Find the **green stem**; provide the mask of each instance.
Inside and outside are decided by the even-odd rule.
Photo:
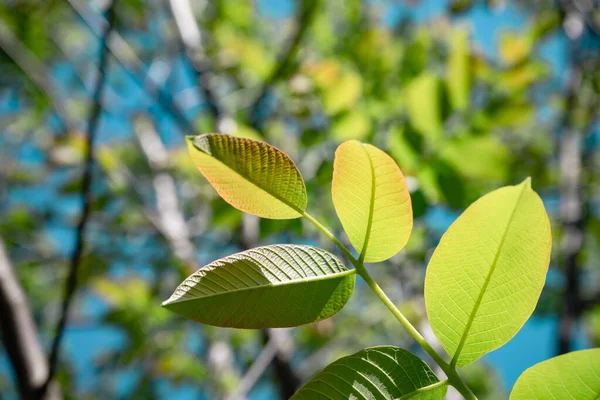
[[[372,278],[361,261],[357,260],[347,248],[324,226],[308,213],[304,211],[303,215],[338,246],[355,267],[356,271],[363,279],[389,310],[402,325],[440,367],[448,377],[448,382],[459,391],[460,394],[467,400],[477,400],[476,396],[474,395],[456,371],[455,366],[448,363],[441,357],[402,313],[389,298],[381,288]]]
[[[324,226],[312,216],[305,211],[302,215],[313,224],[330,239],[331,239],[352,263],[355,267],[358,262],[348,249],[344,245]]]
[[[445,381],[440,381],[430,385],[420,388],[417,389],[409,393],[403,395],[397,400],[406,400],[411,398],[419,394],[436,389],[440,387],[448,386],[449,382],[448,380],[443,380]]]

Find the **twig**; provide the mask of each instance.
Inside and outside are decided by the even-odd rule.
[[[6,25],[0,22],[0,47],[16,64],[25,74],[40,90],[49,100],[56,112],[59,120],[64,129],[68,131],[73,132],[77,130],[77,125],[69,115],[63,102],[52,80],[51,75],[45,65],[32,53],[27,48],[11,31]]]
[[[109,58],[107,45],[116,17],[115,12],[116,0],[108,6],[107,12],[109,23],[104,32],[100,44],[99,75],[97,79],[93,95],[93,104],[89,120],[88,132],[86,144],[87,149],[81,191],[83,206],[76,232],[75,246],[70,261],[68,278],[65,285],[60,317],[51,349],[49,359],[49,374],[41,393],[43,394],[56,373],[58,366],[58,360],[65,329],[68,321],[70,308],[78,283],[78,276],[85,244],[85,233],[91,211],[92,201],[91,189],[94,158],[94,140],[100,123],[102,95],[106,81]]]
[[[0,237],[0,329],[4,346],[17,378],[18,388],[22,398],[27,399],[34,398],[46,381],[49,370],[48,363],[39,340],[39,334],[30,309],[27,298],[16,276],[2,239]],[[57,385],[52,385],[47,392],[45,400],[51,400],[63,398]]]

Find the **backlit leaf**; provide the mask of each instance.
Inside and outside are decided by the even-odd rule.
[[[376,262],[385,260],[393,256],[406,245],[412,228],[412,212],[410,195],[402,172],[391,157],[376,147],[351,140],[340,145],[335,154],[332,195],[336,211],[352,244],[366,262]]]
[[[336,400],[357,399],[380,400],[404,399],[423,400],[439,400],[443,399],[447,390],[446,382],[441,382],[426,363],[409,352],[400,348],[391,346],[379,346],[365,349],[336,361],[317,374],[289,400]]]
[[[239,210],[265,218],[280,219],[299,218],[307,206],[306,189],[301,175],[292,160],[285,153],[266,143],[227,135],[206,134],[187,138],[188,149],[193,162],[224,200]]]
[[[256,248],[232,255],[208,264],[187,278],[162,305],[168,309],[189,319],[211,325],[226,327],[245,328],[292,327],[321,320],[330,317],[343,307],[353,291],[355,279],[355,270],[349,270],[333,255],[323,250],[311,246],[291,245],[273,245]]]
[[[446,350],[453,358],[452,362],[459,366],[466,365],[504,344],[514,336],[533,312],[544,284],[550,258],[551,246],[550,224],[541,199],[531,188],[530,179],[518,185],[501,188],[484,196],[471,205],[451,226],[442,238],[429,263],[425,281],[425,297],[427,312],[433,330]]]
[[[519,377],[510,395],[510,400],[526,400],[530,399],[545,400],[563,399],[596,400],[600,397],[600,349],[591,349],[568,353],[539,363],[528,369]]]

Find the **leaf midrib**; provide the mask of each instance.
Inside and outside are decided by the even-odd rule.
[[[213,159],[221,164],[229,170],[243,179],[249,182],[258,189],[271,196],[275,199],[283,203],[287,206],[291,208],[302,216],[304,210],[292,204],[286,200],[274,194],[260,186],[255,182],[251,179],[228,165],[218,158],[212,155],[197,147],[193,140],[194,136],[187,137],[191,142],[194,148],[203,154]],[[306,187],[302,178],[300,181],[303,187],[305,194],[306,192]],[[297,168],[291,159],[288,160]]]
[[[368,160],[370,165],[371,175],[371,188],[369,210],[369,216],[368,220],[367,227],[363,244],[359,258],[359,262],[362,263],[366,256],[368,245],[370,240],[370,236],[372,227],[374,210],[375,194],[376,188],[375,173],[372,159],[366,149],[366,145],[359,143],[359,145],[364,152]]]
[[[454,367],[458,361],[462,350],[468,337],[468,334],[474,321],[481,303],[495,270],[499,257],[501,253],[509,230],[513,221],[515,213],[523,195],[528,186],[526,184],[522,184],[523,186],[512,211],[507,225],[504,231],[492,264],[485,279],[482,287],[479,293],[472,311],[467,322],[466,326],[458,346],[452,359],[450,365]]]
[[[178,303],[203,299],[240,292],[251,290],[262,289],[284,286],[301,283],[309,283],[315,281],[325,281],[330,279],[343,277],[347,275],[355,274],[355,269],[347,269],[349,270],[318,276],[314,276],[307,278],[294,279],[280,283],[272,283],[229,290],[204,296],[198,297],[186,298],[184,299],[180,297],[179,299],[172,301],[167,300],[161,304],[162,306],[166,306]]]

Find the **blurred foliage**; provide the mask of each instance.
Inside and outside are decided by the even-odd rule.
[[[447,220],[488,190],[532,177],[534,187],[542,194],[552,217],[558,217],[559,174],[558,145],[565,111],[572,112],[586,144],[582,184],[588,207],[582,260],[588,297],[598,297],[600,225],[598,207],[600,166],[598,148],[599,40],[591,25],[585,27],[582,57],[564,62],[581,64],[583,72],[576,101],[569,104],[563,79],[568,67],[554,70],[544,57],[543,46],[551,40],[570,46],[563,29],[565,14],[552,2],[450,1],[445,13],[425,22],[406,15],[391,23],[387,17],[395,1],[299,1],[289,14],[277,19],[252,1],[217,0],[191,3],[203,40],[204,61],[210,73],[209,83],[226,115],[231,116],[237,135],[264,139],[292,155],[307,182],[309,209],[336,232],[342,230],[333,211],[330,190],[333,151],[340,142],[352,138],[373,143],[387,151],[403,169],[411,188],[416,225],[407,249],[373,274],[413,320],[425,322],[421,298],[425,263],[442,232],[429,218],[441,210]],[[217,329],[190,323],[164,312],[159,304],[190,271],[189,263],[179,258],[161,228],[155,181],[162,172],[171,175],[194,249],[194,258],[200,265],[244,247],[244,217],[218,197],[194,169],[183,146],[183,132],[174,124],[171,109],[160,105],[155,95],[133,80],[158,79],[167,100],[184,111],[191,124],[204,130],[216,125],[195,83],[193,68],[183,49],[167,6],[160,1],[123,0],[117,6],[117,30],[143,63],[141,72],[128,64],[132,56],[111,63],[93,184],[94,205],[77,299],[59,378],[71,398],[166,398],[169,390],[191,390],[207,398],[218,398],[235,388],[264,345],[260,332]],[[79,207],[80,174],[90,85],[99,42],[71,3],[100,21],[100,2],[24,1],[0,3],[0,22],[45,66],[71,118],[78,122],[79,132],[64,132],[56,106],[8,54],[0,49],[0,183],[0,231],[31,303],[45,343],[49,341],[55,321]],[[329,320],[294,329],[291,364],[303,380],[332,360],[375,344],[415,346],[399,327],[360,284],[346,309]],[[475,9],[492,14],[503,6],[527,20],[519,30],[499,32],[496,48],[482,48],[466,15]],[[260,220],[255,237],[258,243],[320,241],[318,233],[300,220],[282,221]],[[162,168],[152,167],[141,148],[131,121],[142,113],[150,116],[168,152]],[[308,7],[320,7],[287,66],[266,89],[265,98],[253,106],[265,81],[270,79],[297,29],[296,18]],[[482,361],[466,371],[468,383],[482,399],[503,397],[497,378]],[[549,281],[539,312],[554,315],[560,310],[562,290],[561,268],[553,261],[558,283]],[[109,329],[117,344],[87,340],[85,356],[76,348],[75,336],[82,328],[84,333]],[[582,321],[592,344],[599,345],[600,314],[597,306],[582,311]],[[276,375],[271,367],[261,379],[252,398],[269,398],[276,390]],[[0,392],[14,393],[15,388],[4,369],[0,369]],[[219,360],[209,351],[214,343],[227,345]],[[556,245],[564,235],[558,220],[553,225]],[[419,0],[399,3],[413,12],[421,6]]]

